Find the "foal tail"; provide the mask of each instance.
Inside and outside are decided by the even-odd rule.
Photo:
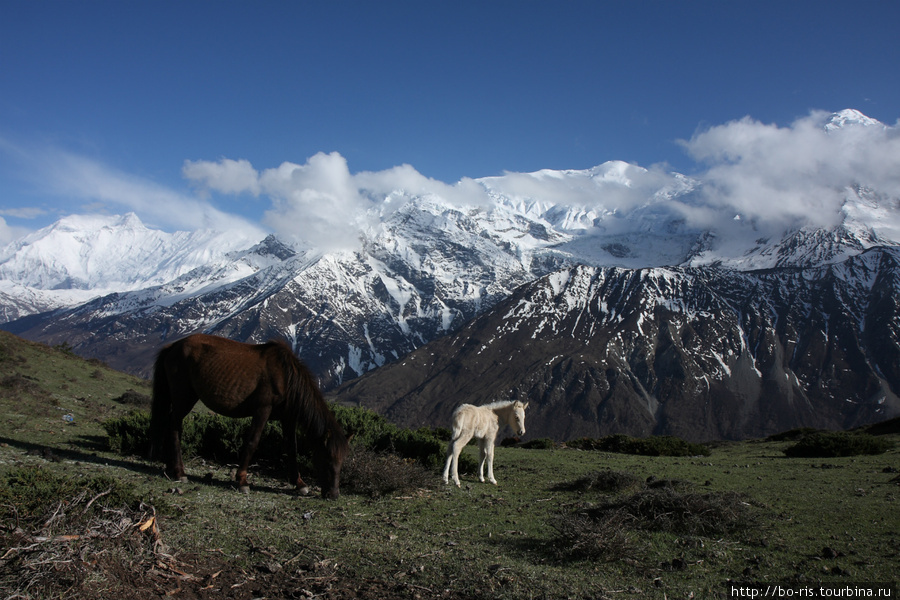
[[[160,351],[155,362],[152,386],[152,397],[151,414],[149,430],[150,440],[149,460],[160,460],[164,459],[163,452],[165,435],[169,416],[171,409],[171,396],[164,364],[167,353],[171,348],[167,346]]]

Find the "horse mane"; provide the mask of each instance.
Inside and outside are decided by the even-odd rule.
[[[519,400],[498,400],[482,406],[484,408],[494,409],[499,408],[504,408],[511,405],[515,404]]]
[[[305,424],[307,434],[310,438],[325,441],[325,448],[314,444],[314,450],[317,454],[322,449],[328,449],[325,455],[343,459],[348,451],[349,444],[345,432],[328,406],[320,390],[317,379],[303,361],[298,358],[287,343],[281,340],[273,340],[265,344],[267,350],[275,353],[280,360],[286,374],[286,396],[288,403],[286,410],[298,419],[298,424]]]

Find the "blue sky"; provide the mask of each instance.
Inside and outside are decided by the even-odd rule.
[[[185,174],[189,166],[215,163],[263,172],[287,163],[305,166],[313,156],[330,156],[351,173],[382,172],[407,164],[424,178],[453,185],[462,179],[545,169],[583,169],[617,159],[648,167],[660,163],[689,175],[710,168],[678,142],[749,116],[755,123],[787,128],[812,112],[854,108],[891,126],[900,118],[899,37],[900,1],[635,1],[623,2],[453,1],[220,2],[4,0],[0,28],[0,243],[71,213],[136,211],[146,222],[168,229],[197,227],[197,221],[179,221],[172,207],[180,203],[210,211],[216,224],[244,221],[271,229],[263,217],[276,201],[268,192]]]

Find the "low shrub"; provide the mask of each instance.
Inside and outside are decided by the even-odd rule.
[[[554,515],[548,524],[558,532],[551,545],[558,558],[601,560],[615,560],[627,557],[633,549],[632,541],[640,530],[695,536],[721,536],[745,531],[755,526],[756,520],[753,507],[744,495],[733,492],[697,493],[692,482],[651,477],[643,482],[635,473],[606,470],[589,474],[573,482],[557,485],[555,489],[570,491],[596,492],[614,495],[599,502],[585,502],[579,509]]]
[[[624,515],[614,514],[605,519],[596,519],[581,512],[574,512],[555,515],[550,519],[550,525],[557,532],[551,547],[558,559],[581,559],[612,562],[630,555],[633,551],[633,544],[628,534],[629,530]]]
[[[520,444],[519,447],[527,449],[552,449],[557,447],[557,443],[549,438],[539,438]]]
[[[125,455],[131,455],[148,456],[150,448],[150,438],[149,434],[150,416],[148,412],[133,410],[123,417],[108,419],[101,424],[107,435],[107,444],[112,451]]]
[[[377,452],[392,452],[404,458],[414,459],[427,468],[442,467],[446,445],[430,428],[421,428],[417,430],[402,429],[391,423],[384,417],[368,409],[357,407],[334,406],[335,416],[348,433],[352,433],[354,447],[367,449]]]
[[[572,482],[558,484],[554,489],[560,490],[585,492],[594,491],[613,494],[641,487],[644,482],[636,475],[630,472],[606,469],[588,474]]]
[[[796,441],[801,439],[805,436],[820,431],[814,428],[808,427],[804,427],[800,428],[796,428],[769,436],[766,440],[770,442],[789,441]]]
[[[674,457],[691,456],[707,456],[711,453],[708,447],[701,444],[689,442],[674,436],[653,436],[646,438],[637,438],[621,434],[615,434],[598,439],[582,438],[567,442],[567,447],[585,450],[594,450],[648,456],[670,456]]]
[[[817,431],[804,436],[795,444],[785,449],[784,453],[789,457],[813,457],[817,458],[840,457],[863,455],[875,455],[882,454],[894,447],[894,443],[888,440],[865,433]]]
[[[129,389],[121,395],[113,399],[117,403],[143,408],[149,408],[151,404],[151,400],[150,396],[138,392],[132,389]]]
[[[418,461],[410,459],[404,459],[392,453],[380,453],[364,448],[355,448],[344,462],[341,473],[341,488],[346,493],[378,497],[397,492],[407,492],[433,486],[436,480],[433,474]]]
[[[716,492],[702,493],[677,491],[669,486],[639,491],[620,500],[610,501],[599,507],[589,509],[585,512],[596,520],[625,517],[634,527],[653,531],[670,532],[685,535],[722,535],[745,529],[752,525],[751,506],[744,496],[735,492]]]
[[[89,500],[96,497],[97,501],[74,513],[81,519],[89,517],[91,512],[101,512],[105,506],[130,506],[138,502],[131,485],[112,477],[102,475],[87,479],[77,479],[62,477],[49,470],[38,467],[19,467],[11,470],[0,476],[0,514],[5,519],[14,518],[17,523],[50,526],[51,522],[46,520],[47,515],[71,503],[74,497],[82,498],[87,495],[84,505]]]
[[[446,444],[429,428],[414,430],[402,429],[387,421],[384,417],[364,408],[334,406],[335,417],[352,437],[351,443],[354,449],[364,449],[379,453],[393,452],[402,459],[413,459],[428,469],[442,468]],[[182,450],[184,457],[198,456],[218,462],[235,461],[245,438],[251,419],[233,419],[209,413],[192,413],[183,421]],[[121,418],[109,419],[103,423],[110,449],[122,454],[148,456],[150,446],[149,429],[150,417],[148,412],[136,410]],[[254,457],[254,461],[280,465],[283,461],[283,436],[280,423],[271,421],[266,427]],[[467,455],[461,455],[460,468],[465,471],[477,469],[477,462]],[[298,435],[298,447],[303,459],[308,461],[309,453],[303,433]]]

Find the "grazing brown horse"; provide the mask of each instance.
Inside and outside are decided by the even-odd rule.
[[[301,423],[313,449],[313,461],[319,472],[323,497],[338,498],[340,470],[348,449],[348,438],[325,401],[311,372],[284,343],[275,342],[253,345],[204,334],[195,334],[170,344],[160,351],[155,364],[151,421],[152,458],[165,460],[169,477],[182,481],[186,480],[181,450],[182,421],[199,400],[216,413],[233,418],[252,417],[252,422],[240,454],[235,480],[242,492],[249,492],[247,477],[249,464],[259,442],[265,425],[270,418],[281,421],[287,456],[289,481],[304,495],[309,493],[309,488],[301,478],[298,471],[296,428]]]

